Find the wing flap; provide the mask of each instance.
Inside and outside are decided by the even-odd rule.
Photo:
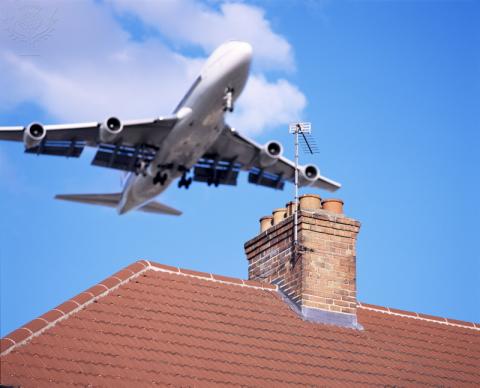
[[[25,153],[48,155],[56,156],[73,157],[79,157],[81,154],[85,146],[85,142],[67,141],[60,141],[44,140],[37,146],[31,148],[25,149]]]
[[[241,165],[232,160],[219,160],[216,157],[206,156],[200,159],[194,169],[194,181],[207,183],[209,185],[213,184],[217,186],[218,184],[235,186],[237,184],[237,180]]]
[[[150,163],[155,157],[157,148],[141,145],[134,147],[105,144],[101,144],[92,162],[92,165],[133,172],[137,170],[138,165],[140,161]]]
[[[279,190],[283,190],[284,186],[284,181],[282,178],[282,174],[273,174],[260,169],[253,168],[250,172],[248,176],[248,182],[254,184],[263,186]]]

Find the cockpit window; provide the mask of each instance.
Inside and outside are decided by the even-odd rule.
[[[186,101],[190,96],[196,88],[200,83],[202,79],[201,76],[198,76],[197,78],[191,86],[187,93],[185,95],[177,106],[173,112],[173,114],[176,114],[180,108],[184,105]]]

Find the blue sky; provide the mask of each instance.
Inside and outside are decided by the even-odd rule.
[[[480,149],[480,3],[473,1],[338,1],[263,1],[232,3],[190,1],[149,3],[120,1],[3,3],[5,29],[0,31],[0,125],[24,125],[36,119],[45,123],[101,120],[113,113],[125,119],[170,114],[212,48],[230,38],[249,40],[254,45],[255,57],[251,80],[229,122],[262,143],[274,138],[283,142],[287,156],[292,156],[292,140],[286,127],[289,121],[300,119],[311,121],[321,154],[302,160],[318,164],[323,174],[344,184],[336,195],[345,201],[346,214],[363,222],[358,241],[357,271],[358,299],[365,302],[453,318],[480,322],[479,181]],[[292,186],[281,192],[249,185],[243,175],[237,187],[211,188],[198,183],[187,191],[173,186],[159,200],[184,211],[180,218],[134,213],[119,217],[110,209],[53,201],[55,193],[114,192],[120,189],[120,173],[89,165],[94,153],[88,150],[78,161],[23,154],[23,145],[1,142],[0,147],[0,180],[1,332],[2,336],[140,258],[192,269],[246,278],[248,270],[242,244],[258,233],[258,219],[292,199]],[[42,23],[37,29],[20,30],[22,17]],[[44,34],[33,43],[36,31]]]

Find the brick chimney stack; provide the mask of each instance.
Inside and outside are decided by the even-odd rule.
[[[249,266],[249,279],[277,284],[284,295],[287,302],[306,320],[354,328],[361,328],[356,319],[356,239],[361,223],[343,215],[343,201],[333,199],[321,201],[320,196],[307,194],[300,197],[298,220],[298,234],[300,253],[295,259],[293,252],[294,220],[294,206],[289,202],[284,218],[279,221],[278,208],[274,215],[275,223],[271,217],[261,217],[261,234],[245,243],[245,249]]]

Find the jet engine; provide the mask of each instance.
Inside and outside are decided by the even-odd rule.
[[[26,149],[29,149],[39,145],[46,136],[46,131],[42,124],[34,122],[28,125],[24,130],[23,137],[23,141],[25,145]]]
[[[320,174],[319,170],[315,165],[309,164],[311,165],[305,165],[300,167],[299,170],[300,174],[299,178],[299,182],[301,186],[309,186],[316,181]]]
[[[123,130],[123,124],[118,118],[114,117],[109,117],[105,122],[100,125],[99,132],[100,141],[104,143],[110,143],[116,139]]]
[[[259,156],[259,163],[262,168],[268,167],[274,165],[283,152],[283,146],[279,142],[273,141],[269,141],[271,142],[266,143],[262,149]]]

